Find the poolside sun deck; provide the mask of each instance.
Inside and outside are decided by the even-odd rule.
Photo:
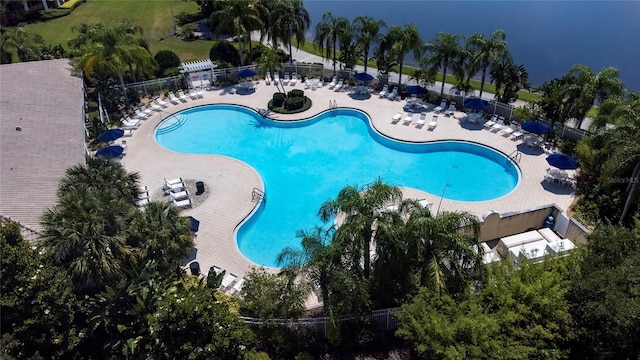
[[[219,103],[244,105],[257,110],[264,109],[276,90],[275,86],[260,82],[252,93],[237,92],[231,87],[204,91],[204,97],[169,106],[146,120],[127,142],[128,148],[123,163],[127,170],[139,172],[142,185],[148,185],[150,194],[156,194],[154,200],[159,200],[164,177],[169,178],[179,177],[205,182],[209,197],[199,205],[183,211],[185,216],[190,215],[201,221],[198,233],[195,259],[205,274],[214,264],[241,277],[254,265],[237,248],[234,231],[240,222],[253,210],[257,203],[252,200],[252,190],[256,188],[264,190],[261,176],[247,164],[228,157],[213,155],[189,155],[172,152],[161,147],[155,141],[154,130],[160,121],[173,113],[195,106]],[[439,194],[429,194],[413,188],[403,188],[405,197],[424,198],[433,204],[432,211],[467,211],[480,217],[490,210],[500,213],[529,209],[542,205],[554,203],[566,210],[573,200],[572,189],[544,183],[545,170],[549,167],[545,160],[546,154],[542,149],[532,150],[521,144],[521,140],[514,141],[497,133],[482,129],[482,124],[468,125],[462,121],[464,114],[460,111],[449,117],[440,114],[438,125],[432,130],[425,126],[418,128],[412,124],[392,123],[392,115],[402,111],[406,101],[393,101],[373,94],[369,97],[355,95],[353,91],[335,91],[322,87],[314,91],[306,88],[305,93],[313,102],[311,109],[301,114],[289,115],[269,113],[269,117],[279,120],[291,120],[310,117],[329,109],[332,100],[340,107],[356,108],[365,111],[371,118],[373,126],[381,133],[396,139],[414,142],[424,142],[440,140],[465,140],[487,145],[508,155],[519,149],[523,152],[518,164],[522,174],[520,183],[510,194],[495,200],[478,202],[463,202],[444,199],[440,202]],[[305,85],[298,83],[296,87],[286,86],[287,91],[293,88],[303,89]],[[481,186],[491,187],[496,184],[488,183]],[[434,114],[427,112],[427,120]],[[345,185],[351,183],[345,178]]]

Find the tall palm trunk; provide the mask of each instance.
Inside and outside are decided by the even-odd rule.
[[[365,279],[369,279],[370,273],[370,245],[373,233],[371,229],[372,224],[368,224],[363,230],[363,237],[364,235],[363,243],[363,262],[364,272],[363,274]]]
[[[443,96],[444,92],[444,88],[446,80],[447,69],[448,67],[448,63],[445,63],[443,67],[443,72],[441,90],[441,99]]]
[[[620,218],[619,223],[623,223],[624,220],[628,215],[631,204],[633,200],[633,195],[635,194],[637,186],[639,180],[638,177],[640,170],[640,160],[635,165],[633,173],[628,186],[627,187],[627,198]]]
[[[481,98],[483,93],[483,89],[485,84],[486,73],[487,69],[486,67],[483,67],[482,71],[481,84],[480,88],[479,97]]]
[[[118,75],[121,87],[123,92],[125,104],[128,105],[129,103],[125,85],[122,73],[120,72],[119,71]]]

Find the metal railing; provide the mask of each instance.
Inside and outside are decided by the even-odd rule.
[[[0,218],[4,224],[4,222],[12,221],[18,224],[20,228],[20,233],[23,238],[31,244],[35,244],[40,234],[38,231],[22,224],[8,217],[1,215],[0,214]]]

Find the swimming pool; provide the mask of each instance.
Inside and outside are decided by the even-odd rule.
[[[338,109],[323,113],[309,120],[283,123],[267,120],[248,108],[232,105],[209,105],[186,110],[167,118],[157,127],[155,136],[158,144],[172,151],[193,154],[217,154],[236,158],[254,167],[263,179],[267,201],[237,232],[239,250],[250,260],[263,266],[276,266],[275,257],[285,246],[298,246],[299,242],[295,235],[297,230],[308,229],[321,223],[316,214],[322,202],[335,197],[345,185],[365,185],[380,177],[388,184],[413,187],[440,197],[462,201],[484,201],[499,198],[509,193],[517,186],[520,176],[517,166],[501,153],[481,145],[457,141],[447,141],[422,144],[398,142],[384,137],[371,128],[367,115],[354,109]]]

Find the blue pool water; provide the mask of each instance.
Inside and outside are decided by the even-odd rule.
[[[305,121],[290,123],[276,123],[263,118],[250,109],[231,105],[210,105],[187,110],[166,119],[156,129],[156,139],[161,146],[176,152],[195,154],[217,154],[236,158],[249,164],[260,174],[265,184],[266,201],[253,217],[238,230],[238,246],[242,253],[253,262],[266,266],[276,266],[275,257],[285,246],[299,246],[299,240],[295,238],[296,231],[321,225],[316,213],[323,202],[336,196],[345,185],[365,185],[380,177],[389,184],[416,188],[440,197],[462,201],[486,201],[506,195],[516,187],[519,179],[519,169],[503,155],[486,147],[469,143],[453,141],[419,144],[403,143],[387,139],[371,129],[367,115],[357,110],[347,109],[332,110]]]

